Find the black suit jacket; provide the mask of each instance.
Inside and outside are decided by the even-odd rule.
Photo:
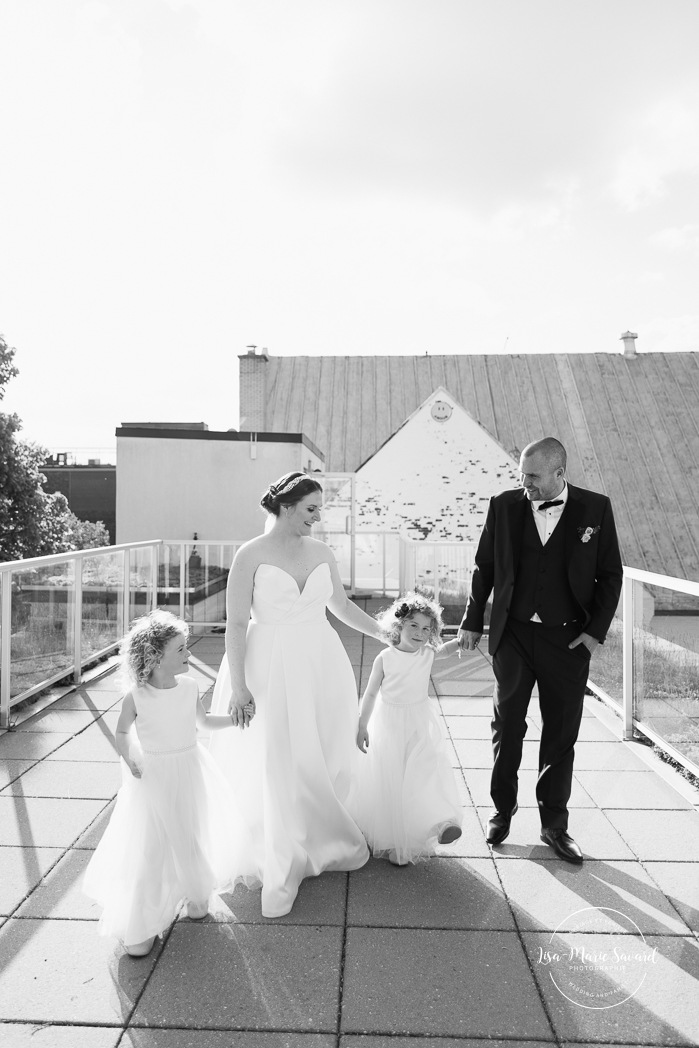
[[[617,607],[621,590],[623,571],[612,507],[607,496],[568,484],[568,499],[563,515],[557,526],[564,528],[565,553],[569,586],[580,611],[584,631],[603,643]],[[461,628],[482,634],[486,604],[492,591],[493,599],[489,638],[489,652],[494,655],[502,636],[508,614],[518,566],[525,514],[533,511],[523,489],[507,490],[492,498],[477,550],[470,595]]]

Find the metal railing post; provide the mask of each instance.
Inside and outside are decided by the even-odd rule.
[[[184,542],[180,544],[180,569],[179,573],[180,577],[179,600],[179,615],[180,619],[184,620],[185,614],[185,576],[186,572],[185,559],[185,551],[186,547]]]
[[[434,598],[435,602],[439,603],[439,551],[437,543],[433,543],[433,564],[434,586]]]
[[[162,543],[157,545],[153,544],[150,548],[151,570],[151,583],[150,592],[149,611],[153,611],[157,606],[157,600],[159,576],[159,568],[160,564],[159,551],[162,547]]]
[[[74,634],[73,653],[74,660],[73,675],[74,684],[79,684],[81,680],[82,660],[82,623],[83,601],[83,554],[77,553],[74,564],[74,584],[75,590],[73,612],[73,630]]]
[[[634,666],[633,643],[634,615],[634,580],[624,573],[622,587],[622,634],[623,638],[622,653],[622,706],[623,736],[624,740],[631,740],[633,736],[634,692]]]
[[[11,627],[12,607],[11,572],[2,572],[2,590],[1,605],[2,627],[2,640],[0,654],[0,728],[5,729],[9,728],[10,718],[11,678]]]
[[[129,627],[131,618],[130,611],[130,558],[131,554],[130,550],[124,550],[123,553],[124,558],[123,563],[123,590],[120,632],[120,636],[124,636]]]

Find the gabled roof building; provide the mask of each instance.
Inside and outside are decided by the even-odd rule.
[[[502,488],[516,486],[516,464],[523,446],[546,435],[556,435],[568,449],[570,482],[606,493],[613,501],[625,564],[671,576],[699,580],[699,352],[636,354],[633,333],[625,333],[623,354],[582,354],[375,356],[317,356],[273,357],[253,351],[240,357],[240,430],[303,433],[324,452],[326,471],[362,473],[381,489],[380,462],[390,442],[403,440],[409,464],[411,452],[400,431],[428,416],[446,409],[458,425],[440,430],[448,453],[440,458],[439,470],[449,458],[457,465],[456,473],[442,470],[445,496],[454,509],[473,488],[482,461],[472,455],[472,476],[461,450],[480,431],[483,454],[495,456],[488,471],[491,494],[495,492],[500,448]],[[392,471],[398,456],[394,456],[392,469],[384,470],[383,481],[393,496]],[[407,473],[401,480],[394,498],[405,497]],[[419,520],[416,537],[430,533]],[[453,527],[463,530],[456,513]]]

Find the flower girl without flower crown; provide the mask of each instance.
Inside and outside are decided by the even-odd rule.
[[[184,899],[188,917],[199,920],[206,915],[211,892],[227,886],[229,871],[236,866],[241,845],[231,819],[235,799],[210,755],[196,740],[196,725],[210,729],[231,727],[231,716],[205,714],[195,681],[186,676],[189,668],[188,626],[169,612],[157,611],[136,620],[121,647],[123,669],[132,686],[124,696],[116,734],[116,745],[122,760],[122,783],[111,820],[87,868],[82,889],[103,907],[99,933],[118,936],[131,956],[146,956],[157,937],[170,925]]]

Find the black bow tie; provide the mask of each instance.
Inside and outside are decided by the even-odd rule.
[[[563,499],[556,499],[558,500],[546,501],[542,502],[538,507],[538,510],[545,510],[551,507],[563,505]]]

